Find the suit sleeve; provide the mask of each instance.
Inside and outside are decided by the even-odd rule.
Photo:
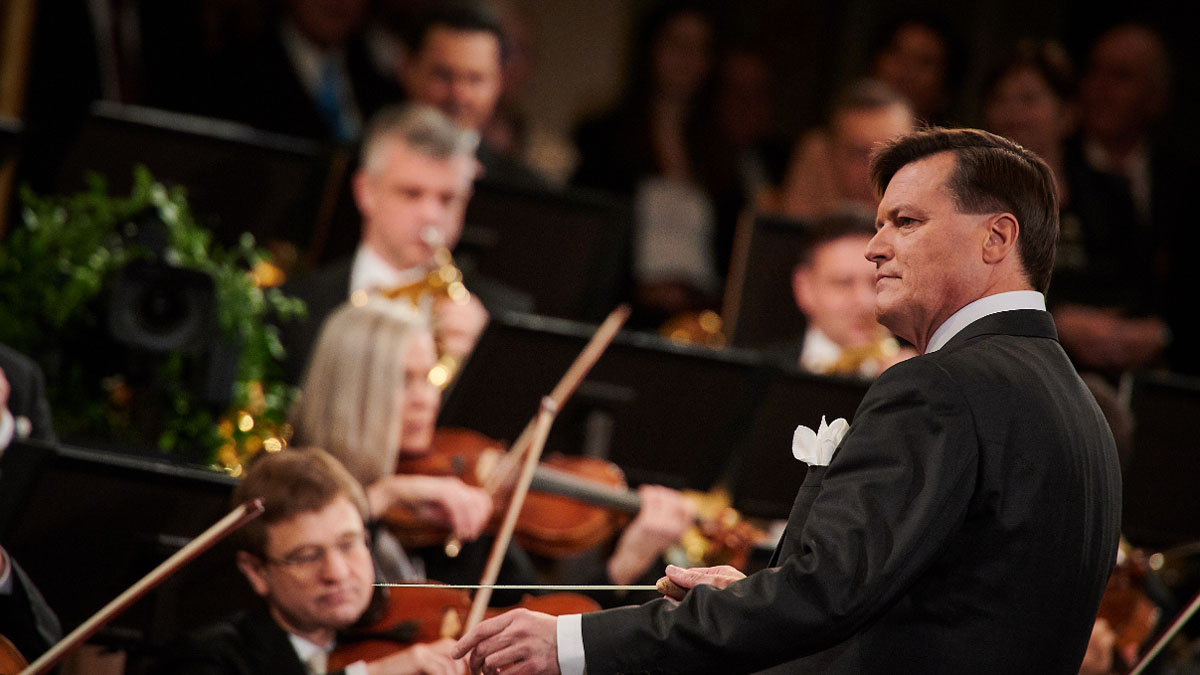
[[[914,359],[889,369],[869,391],[826,474],[804,524],[788,523],[788,547],[780,565],[757,573],[722,590],[701,586],[676,606],[665,600],[583,616],[582,628],[589,675],[634,671],[689,673],[752,671],[812,653],[839,643],[882,614],[929,565],[964,519],[973,490],[979,447],[974,423],[956,383],[930,359]]]

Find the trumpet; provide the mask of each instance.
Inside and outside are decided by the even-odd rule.
[[[843,349],[837,360],[824,370],[824,374],[857,376],[861,376],[865,368],[876,373],[882,370],[884,365],[898,354],[901,348],[897,340],[888,335],[862,346]]]
[[[420,307],[425,298],[446,297],[457,304],[466,304],[470,298],[470,294],[463,283],[461,271],[455,264],[450,251],[446,246],[440,231],[433,227],[426,227],[422,232],[422,238],[433,251],[429,268],[423,277],[413,282],[382,290],[381,295],[388,299],[405,298],[415,306]]]
[[[379,291],[382,297],[393,300],[403,298],[416,308],[430,313],[432,300],[443,297],[458,305],[469,303],[471,295],[463,283],[461,270],[457,267],[440,231],[434,227],[426,227],[421,234],[423,240],[432,250],[431,262],[424,276],[415,281]],[[443,388],[452,380],[460,365],[458,356],[446,352],[435,331],[435,338],[439,354],[437,363],[427,376],[433,385]]]

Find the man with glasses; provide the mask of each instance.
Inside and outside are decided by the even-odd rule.
[[[243,612],[195,633],[166,657],[160,672],[189,675],[256,675],[260,674],[309,675],[326,673],[327,656],[336,644],[337,632],[358,622],[371,606],[375,576],[364,524],[368,506],[362,488],[341,464],[326,452],[316,449],[291,449],[258,457],[234,492],[234,504],[261,497],[265,506],[264,514],[234,534],[238,567],[267,607]],[[412,647],[375,661],[353,663],[343,671],[348,675],[446,675],[463,673],[464,665],[449,658],[450,640]]]

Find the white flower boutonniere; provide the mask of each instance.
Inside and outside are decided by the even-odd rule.
[[[850,427],[845,418],[838,418],[828,425],[823,415],[819,429],[815,432],[810,428],[803,425],[798,426],[793,434],[792,451],[795,458],[811,466],[827,466],[835,450]]]

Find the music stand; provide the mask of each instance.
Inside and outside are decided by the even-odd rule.
[[[1132,451],[1123,486],[1123,532],[1132,541],[1140,545],[1161,548],[1200,540],[1200,500],[1197,496],[1196,476],[1200,474],[1200,444],[1196,439],[1194,423],[1200,416],[1200,379],[1149,371],[1136,373],[1132,379],[1129,402],[1133,418]]]
[[[62,623],[64,631],[70,631],[227,513],[235,480],[221,472],[83,448],[15,440],[0,459],[0,541],[28,573]],[[94,639],[127,648],[164,644],[169,639],[249,603],[252,594],[235,569],[232,545],[222,540],[116,618]]]
[[[730,273],[722,312],[731,345],[742,347],[765,347],[799,340],[805,331],[805,318],[797,306],[792,292],[791,277],[801,248],[809,235],[807,223],[776,215],[761,214],[740,223],[736,238]]]
[[[823,414],[829,422],[841,416],[850,422],[871,383],[859,379],[808,374],[794,369],[776,369],[757,407],[753,422],[738,453],[741,461],[732,484],[733,506],[745,516],[775,519],[787,519],[798,489],[806,475],[807,466],[793,457],[791,450],[792,437],[797,426],[802,424],[816,430]]]
[[[495,181],[479,180],[466,211],[464,231],[453,255],[463,270],[476,271],[534,297],[534,309],[538,314],[581,321],[599,321],[627,295],[632,224],[631,206],[613,195],[576,189],[550,190]]]
[[[236,123],[152,109],[101,102],[95,104],[60,172],[57,189],[67,194],[86,187],[85,176],[94,171],[106,177],[110,191],[126,194],[131,186],[133,166],[143,163],[158,181],[185,186],[189,205],[198,223],[213,231],[215,239],[225,245],[235,245],[243,232],[251,232],[261,245],[276,241],[289,242],[302,249],[309,245],[326,196],[326,182],[332,180],[329,149],[309,140],[264,132]]]
[[[558,415],[546,444],[546,452],[600,455],[621,466],[631,484],[651,482],[677,488],[710,489],[730,460],[731,450],[748,425],[761,389],[763,366],[757,355],[737,350],[712,351],[705,348],[675,345],[655,335],[621,332]],[[593,326],[532,315],[511,313],[494,315],[450,392],[439,418],[439,425],[469,427],[494,438],[512,442],[537,409],[540,398],[550,392],[594,331]]]

